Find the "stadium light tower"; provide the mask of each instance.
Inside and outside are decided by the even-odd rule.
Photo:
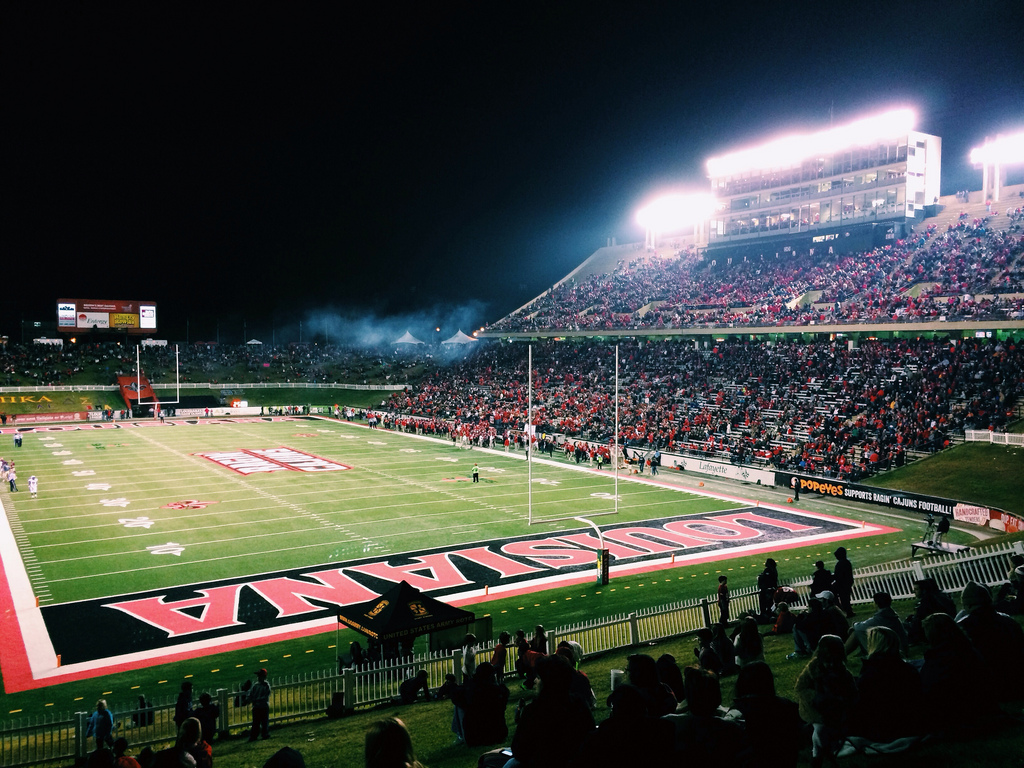
[[[841,150],[852,147],[866,147],[899,137],[914,129],[916,118],[914,111],[908,108],[901,108],[856,120],[850,123],[814,133],[782,136],[760,145],[707,160],[707,169],[711,179],[729,177],[750,171],[780,169],[798,167],[804,160],[814,157],[827,157]]]
[[[983,171],[982,190],[984,199],[999,202],[1001,186],[1005,185],[1005,170],[1008,165],[1024,164],[1024,131],[1007,136],[999,136],[980,147],[972,149],[969,160],[974,166],[981,165]],[[992,168],[991,176],[988,170]]]
[[[655,250],[659,236],[693,227],[696,242],[703,242],[702,232],[715,207],[715,198],[709,193],[696,193],[688,194],[674,193],[657,198],[639,210],[636,215],[636,220],[645,230],[645,247]]]

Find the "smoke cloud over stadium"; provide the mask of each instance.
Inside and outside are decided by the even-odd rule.
[[[325,337],[330,343],[339,343],[365,347],[374,347],[394,342],[407,331],[428,345],[443,341],[460,330],[470,336],[478,327],[479,319],[484,316],[485,305],[475,300],[457,305],[437,305],[426,310],[382,316],[370,311],[320,309],[309,312],[304,322],[309,334],[315,338]]]

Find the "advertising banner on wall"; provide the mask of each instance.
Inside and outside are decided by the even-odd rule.
[[[667,468],[673,468],[710,476],[732,479],[742,482],[759,483],[763,485],[770,485],[774,483],[776,473],[744,464],[735,464],[687,456],[663,453],[662,465]]]
[[[138,314],[122,313],[111,313],[109,316],[109,327],[117,329],[132,329],[140,327]]]
[[[97,312],[83,312],[79,311],[76,316],[76,326],[80,329],[89,329],[93,328],[102,329],[107,329],[110,327],[109,314]]]
[[[793,488],[792,481],[796,480],[800,493],[839,498],[887,507],[919,512],[926,515],[942,515],[963,522],[1005,530],[1009,532],[1024,528],[1024,522],[1009,513],[983,505],[914,493],[857,484],[835,479],[809,477],[786,472],[775,472],[775,486]]]
[[[57,326],[60,331],[70,333],[80,330],[113,330],[131,333],[149,333],[157,331],[156,314],[156,304],[150,301],[59,299],[57,306]]]
[[[57,311],[58,315],[58,327],[72,329],[76,327],[76,322],[77,309],[74,302],[59,302]]]

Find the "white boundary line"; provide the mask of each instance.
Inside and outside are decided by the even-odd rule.
[[[20,631],[30,667],[34,677],[58,669],[56,655],[40,609],[36,603],[36,597],[10,525],[6,509],[0,500],[0,567],[4,568],[8,586],[14,606],[15,617],[4,617],[4,621],[14,620]],[[8,625],[3,631],[12,631]]]

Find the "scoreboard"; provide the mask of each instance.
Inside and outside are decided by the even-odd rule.
[[[150,301],[104,300],[60,299],[57,303],[57,328],[60,333],[77,333],[94,330],[108,331],[119,331],[140,334],[151,334],[157,331],[156,302]]]

